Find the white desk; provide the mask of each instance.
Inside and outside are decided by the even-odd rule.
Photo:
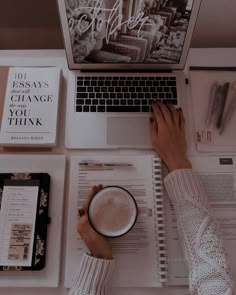
[[[40,151],[38,150],[32,153],[39,154],[43,154],[47,153],[52,154],[64,154],[68,155],[75,154],[93,154],[95,151],[72,151],[64,149],[64,135],[65,117],[66,95],[66,80],[68,68],[64,50],[43,50],[5,51],[0,51],[0,66],[52,66],[56,65],[61,67],[63,70],[63,74],[65,79],[62,94],[59,130],[60,130],[58,146],[49,151]],[[236,66],[236,49],[233,48],[229,49],[191,49],[187,60],[185,72],[188,73],[188,67],[190,66]],[[5,295],[38,295],[42,294],[47,295],[63,295],[68,293],[64,286],[65,245],[66,233],[67,207],[67,198],[65,198],[63,238],[62,240],[61,271],[61,276],[59,288],[0,288],[0,294]],[[133,288],[127,289],[123,288],[118,290],[112,290],[112,295],[152,295],[156,294],[163,295],[181,294],[183,295],[188,294],[187,289],[178,287],[180,288],[157,289],[147,288]],[[188,105],[183,105],[184,113],[185,111],[188,143],[188,152],[191,154],[196,154],[196,151],[193,138],[192,125],[188,115]],[[125,154],[138,154],[145,153],[145,151],[131,150],[122,150],[121,152]],[[115,154],[117,151],[106,151],[106,154]],[[15,151],[11,151],[11,153],[19,153],[16,149]],[[100,154],[104,153],[101,149]],[[24,154],[28,152],[20,152]],[[68,192],[68,186],[66,190]]]

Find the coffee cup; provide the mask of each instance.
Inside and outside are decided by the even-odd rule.
[[[88,209],[88,218],[91,225],[95,231],[102,235],[106,237],[113,238],[117,237],[122,236],[131,230],[135,223],[137,219],[138,214],[138,210],[136,202],[134,198],[129,191],[121,187],[117,186],[107,186],[98,192],[92,199],[89,204]]]

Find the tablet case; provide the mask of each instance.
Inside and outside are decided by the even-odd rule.
[[[50,178],[50,175],[46,173],[0,173],[0,200],[2,196],[4,185],[13,186],[15,185],[20,186],[30,186],[35,185],[39,186],[38,194],[37,209],[35,228],[33,249],[32,256],[32,262],[31,266],[0,266],[0,271],[23,271],[28,270],[32,271],[44,269],[46,258],[46,251],[47,233],[47,229],[50,219],[48,215],[49,205]]]

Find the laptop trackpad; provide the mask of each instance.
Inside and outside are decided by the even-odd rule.
[[[145,145],[150,144],[150,133],[149,126],[148,117],[135,118],[129,117],[131,118],[121,118],[111,117],[107,119],[108,140],[108,144],[113,145]]]

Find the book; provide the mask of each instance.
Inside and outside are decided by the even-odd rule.
[[[46,261],[43,269],[39,271],[1,271],[0,280],[0,287],[49,287],[58,287],[59,283],[61,258],[62,225],[63,215],[64,180],[65,178],[65,156],[63,155],[24,155],[2,154],[0,157],[0,173],[18,173],[22,172],[27,173],[46,173],[50,175],[50,193],[49,210],[48,214],[50,218],[50,224],[48,224],[47,239]]]
[[[49,205],[50,175],[47,173],[26,173],[1,173],[0,176],[0,259],[0,270],[7,271],[42,270],[45,266],[47,247],[47,229],[49,220],[48,211]]]
[[[139,61],[142,62],[143,62],[146,56],[147,40],[145,39],[140,38],[132,36],[122,34],[118,37],[118,41],[121,43],[128,45],[128,44],[136,46],[138,46],[140,50],[140,54]]]
[[[190,69],[190,82],[192,106],[192,111],[194,122],[196,149],[201,152],[235,152],[236,148],[236,138],[235,134],[236,116],[236,70],[232,68],[201,68],[195,67]]]
[[[131,62],[139,61],[140,57],[140,49],[138,46],[129,44],[124,44],[117,42],[109,42],[109,44],[105,46],[105,50],[116,54],[121,55],[127,56],[131,58]]]
[[[61,70],[57,67],[38,68],[28,67],[11,67],[9,70],[6,91],[5,99],[2,117],[0,137],[0,144],[4,146],[43,146],[47,147],[56,145],[57,135],[57,128],[60,88]]]
[[[71,287],[73,278],[78,272],[81,256],[88,251],[83,241],[76,231],[77,215],[77,210],[85,200],[92,186],[100,184],[106,185],[117,185],[126,188],[134,197],[141,212],[145,210],[152,214],[140,215],[135,226],[129,233],[122,237],[110,240],[113,250],[116,265],[111,282],[111,287],[162,287],[168,289],[175,284],[177,293],[188,286],[188,272],[178,235],[175,212],[162,183],[163,175],[167,174],[159,158],[153,155],[130,155],[128,156],[72,156],[70,160],[70,183],[67,234],[65,278],[65,287]],[[234,162],[236,158],[230,159],[214,157],[203,157],[191,157],[192,163],[203,182],[215,215],[222,229],[224,241],[229,255],[233,257],[236,244],[236,221],[235,214],[236,202],[235,189],[235,177],[236,168]],[[89,163],[108,163],[113,165],[101,165],[102,169],[97,165],[87,165],[79,165],[85,161]],[[129,165],[119,166],[118,163],[128,163]],[[235,262],[232,269],[236,270]],[[233,164],[226,165],[227,161]]]

